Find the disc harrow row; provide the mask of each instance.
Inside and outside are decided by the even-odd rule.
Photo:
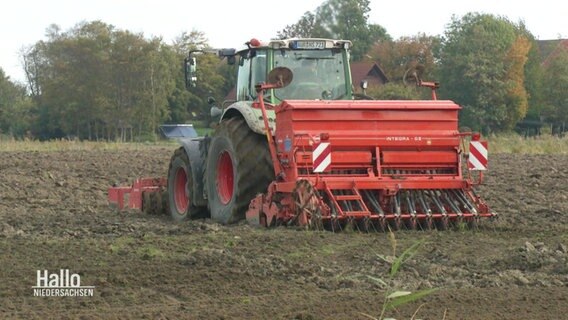
[[[314,225],[321,225],[326,229],[334,231],[348,228],[366,231],[372,230],[383,231],[387,229],[430,229],[434,227],[441,229],[446,229],[451,225],[467,225],[471,227],[476,226],[479,218],[491,216],[491,214],[479,213],[474,195],[458,189],[402,190],[391,196],[384,196],[380,190],[370,190],[330,190],[321,198],[324,205],[330,208],[330,214],[315,216],[320,222]]]

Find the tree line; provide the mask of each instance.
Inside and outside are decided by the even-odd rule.
[[[47,41],[40,41],[23,52],[24,68],[33,104],[31,112],[36,125],[31,129],[33,134],[42,138],[73,136],[84,139],[115,139],[129,135],[138,137],[156,132],[157,127],[166,121],[183,122],[190,118],[188,106],[202,104],[202,99],[196,92],[190,93],[184,90],[181,61],[189,48],[207,45],[203,34],[198,32],[181,34],[172,45],[168,45],[160,38],[146,39],[143,35],[116,29],[112,26],[99,21],[81,23],[68,31],[62,32],[54,25],[47,28]],[[223,82],[221,75],[212,74],[205,83],[216,87],[213,91],[220,90],[219,83]]]
[[[80,23],[65,32],[56,25],[47,27],[46,38],[22,50],[21,55],[27,83],[13,83],[0,68],[0,134],[19,137],[26,136],[43,139],[70,137],[85,139],[123,139],[129,137],[144,139],[152,137],[161,123],[208,122],[207,97],[212,96],[221,101],[235,84],[235,68],[209,55],[200,60],[200,86],[187,92],[183,80],[183,59],[191,49],[209,48],[206,35],[201,31],[184,32],[169,44],[159,37],[147,38],[142,34],[118,29],[101,21]],[[307,12],[296,22],[287,26],[276,34],[274,38],[305,37],[339,38],[353,40],[352,61],[368,60],[378,62],[390,80],[387,85],[369,90],[371,96],[384,99],[419,99],[428,94],[411,86],[405,86],[402,80],[407,70],[419,66],[424,70],[423,79],[441,81],[440,98],[453,100],[464,107],[460,115],[460,125],[487,132],[510,131],[520,122],[529,119],[537,122],[568,123],[568,49],[559,48],[545,62],[534,37],[522,22],[516,23],[495,15],[474,13],[452,18],[443,35],[431,36],[421,34],[393,39],[381,25],[369,23],[369,0],[327,0],[312,12]]]

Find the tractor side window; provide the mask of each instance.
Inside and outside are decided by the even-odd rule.
[[[237,83],[237,101],[247,101],[256,98],[255,84],[266,81],[266,67],[267,61],[266,56],[267,52],[264,50],[254,50],[256,51],[251,51],[247,54],[241,55],[240,59]]]
[[[237,81],[237,101],[244,101],[252,99],[250,90],[251,88],[250,84],[251,66],[251,58],[247,55],[241,55],[239,63],[239,67]]]
[[[251,66],[251,81],[250,85],[251,85],[250,91],[253,98],[256,98],[256,92],[254,87],[259,83],[266,81],[266,77],[267,71],[266,73],[267,66],[266,51],[257,50],[255,57],[252,59]]]

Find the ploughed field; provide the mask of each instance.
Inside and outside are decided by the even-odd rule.
[[[478,230],[422,231],[399,231],[395,233],[397,256],[416,241],[425,240],[415,257],[404,264],[394,279],[388,277],[389,265],[380,255],[392,260],[393,249],[387,233],[333,233],[281,228],[268,230],[252,228],[244,223],[227,227],[207,221],[172,222],[165,216],[148,215],[133,211],[117,212],[107,205],[106,188],[114,183],[127,183],[140,176],[165,176],[170,158],[176,146],[142,147],[135,150],[103,150],[35,152],[0,152],[0,318],[93,318],[292,319],[365,319],[364,313],[378,318],[382,307],[386,286],[372,278],[380,278],[391,288],[410,291],[429,288],[440,288],[430,296],[386,313],[398,319],[409,319],[418,308],[417,319],[559,319],[568,317],[568,156],[491,154],[489,173],[480,193],[501,218],[482,223]],[[55,272],[65,268],[81,276],[81,285],[95,286],[93,297],[33,297],[37,269]]]

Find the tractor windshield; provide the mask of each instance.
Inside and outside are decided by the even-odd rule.
[[[281,50],[274,53],[274,67],[288,67],[293,73],[293,79],[289,86],[275,90],[275,95],[279,100],[320,99],[331,100],[340,99],[346,96],[346,85],[343,55],[340,50],[334,49],[327,50]]]

